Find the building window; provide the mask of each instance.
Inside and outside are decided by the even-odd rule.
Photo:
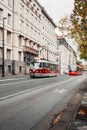
[[[11,73],[11,67],[12,66],[8,65],[8,73]]]
[[[0,42],[2,42],[2,31],[3,31],[1,27],[0,29]]]
[[[27,39],[24,40],[24,45],[27,46]]]
[[[0,46],[0,60],[2,57],[2,48]]]
[[[24,7],[21,3],[20,5],[20,13],[23,17],[24,11]]]
[[[20,20],[20,30],[23,31],[24,27],[24,22],[21,18]]]
[[[19,66],[19,73],[22,73],[22,68],[23,67]]]
[[[29,5],[31,1],[32,0],[26,0],[25,2],[28,7]]]
[[[29,14],[29,10],[27,8],[26,11],[26,18],[29,19],[27,18]]]
[[[11,43],[11,32],[7,31],[7,43]]]
[[[3,15],[3,10],[4,9],[0,8],[0,19],[2,19]]]
[[[7,49],[7,59],[10,60],[11,58],[11,50],[9,49]]]
[[[28,35],[29,26],[26,22],[25,27],[26,32]]]
[[[19,36],[19,39],[18,46],[20,46],[21,48],[22,44],[22,38],[23,37]]]
[[[18,61],[21,61],[21,52],[19,50],[18,55]]]
[[[11,25],[11,16],[12,15],[8,14],[8,24]]]

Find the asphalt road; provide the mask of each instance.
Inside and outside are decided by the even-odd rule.
[[[37,127],[43,118],[51,112],[55,107],[55,106],[60,107],[61,107],[64,102],[65,99],[79,88],[86,79],[87,75],[85,73],[85,75],[73,77],[73,76],[64,75],[60,75],[57,77],[46,78],[42,78],[30,79],[26,77],[24,78],[3,79],[0,80],[0,130],[30,130],[30,129],[34,130],[39,129],[37,130],[42,130]],[[43,122],[41,125],[43,126]],[[45,130],[47,129],[42,129]]]

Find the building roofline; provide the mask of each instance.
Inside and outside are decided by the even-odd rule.
[[[44,8],[45,7],[42,7],[42,11],[43,13],[49,20],[54,26],[54,27],[58,27],[57,26],[54,22],[53,20],[49,15]]]
[[[37,3],[40,8],[42,8],[41,4],[37,1],[39,0],[35,0],[36,4]]]
[[[42,12],[49,20],[54,26],[56,29],[57,26],[53,20],[46,11],[44,7],[37,1],[39,0],[35,0],[35,1],[41,9]]]

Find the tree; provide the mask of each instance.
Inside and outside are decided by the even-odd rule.
[[[80,57],[85,59],[86,61],[87,59],[87,1],[85,0],[75,0],[73,14],[71,14],[71,20],[72,24],[71,33],[71,37],[75,39],[76,43],[78,43],[78,48],[80,52],[81,52]]]
[[[87,0],[75,0],[74,4],[74,8],[73,13],[69,16],[65,16],[59,20],[58,24],[58,28],[60,32],[61,30],[62,36],[74,39],[74,40],[78,45],[78,49],[80,52],[80,57],[83,59],[87,60]]]
[[[61,32],[63,37],[70,37],[71,25],[70,16],[65,16],[59,20],[58,23],[58,28],[60,32]]]

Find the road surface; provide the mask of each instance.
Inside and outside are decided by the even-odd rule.
[[[49,123],[47,121],[45,125],[44,122],[41,122],[46,116],[52,114],[53,110],[63,107],[64,103],[68,102],[68,97],[73,95],[72,94],[83,84],[86,79],[87,75],[85,73],[84,75],[78,76],[76,76],[60,75],[57,77],[46,78],[42,78],[28,79],[27,77],[23,78],[2,79],[0,81],[0,130],[34,130],[38,129],[39,130],[39,127],[37,127],[43,125],[43,130],[44,130],[44,124],[45,126]]]

